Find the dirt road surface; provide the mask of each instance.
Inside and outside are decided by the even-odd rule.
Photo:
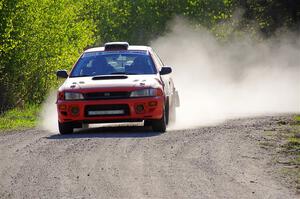
[[[280,117],[268,117],[232,120],[216,126],[200,127],[196,129],[169,131],[163,134],[159,134],[143,127],[129,127],[97,128],[86,130],[82,130],[71,135],[62,136],[38,129],[16,132],[0,133],[0,198],[119,198],[240,198],[274,198],[283,199],[300,197],[291,190],[282,185],[276,177],[271,161],[271,152],[259,147],[258,141],[265,128],[272,128]]]

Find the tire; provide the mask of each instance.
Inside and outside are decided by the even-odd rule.
[[[166,125],[168,125],[170,121],[170,112],[169,99],[168,99],[166,104],[165,105],[165,109],[164,107],[165,112],[164,113],[165,117],[165,121]]]
[[[166,111],[164,111],[162,118],[157,120],[153,120],[152,123],[152,127],[153,131],[160,132],[162,133],[166,131],[167,122]]]
[[[61,135],[69,134],[73,133],[73,129],[74,129],[72,125],[73,124],[67,123],[62,123],[58,122],[59,131]]]

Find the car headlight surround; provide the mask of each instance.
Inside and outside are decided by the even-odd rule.
[[[66,92],[64,93],[65,97],[65,100],[80,100],[84,99],[84,97],[82,93],[76,92]]]
[[[131,92],[130,97],[147,97],[156,96],[157,94],[157,89],[153,88],[148,88],[146,89],[136,90]]]

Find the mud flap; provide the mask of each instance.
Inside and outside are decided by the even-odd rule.
[[[175,106],[178,107],[180,106],[180,100],[179,96],[178,91],[175,91]]]

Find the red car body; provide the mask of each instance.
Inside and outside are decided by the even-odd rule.
[[[61,134],[72,133],[74,128],[81,128],[84,124],[97,123],[126,122],[130,122],[145,121],[145,125],[151,125],[155,131],[165,131],[167,125],[172,119],[175,120],[175,108],[179,103],[179,98],[170,75],[172,69],[163,65],[161,61],[155,53],[150,47],[142,46],[129,46],[128,43],[110,43],[103,47],[90,49],[85,51],[81,57],[83,64],[77,62],[69,75],[64,71],[57,71],[58,77],[68,77],[58,91],[57,102],[57,106],[59,129]],[[95,75],[92,72],[85,76],[83,70],[91,70],[89,65],[92,61],[97,62],[89,58],[94,56],[95,58],[108,55],[105,59],[101,58],[100,62],[106,60],[105,64],[114,70],[121,70],[125,62],[129,71],[133,67],[134,61],[141,57],[146,60],[147,67],[151,67],[153,63],[153,69],[147,68],[142,73],[129,74],[123,73]],[[122,61],[122,66],[117,63]],[[76,69],[77,66],[82,69]],[[76,70],[78,75],[76,77]]]

